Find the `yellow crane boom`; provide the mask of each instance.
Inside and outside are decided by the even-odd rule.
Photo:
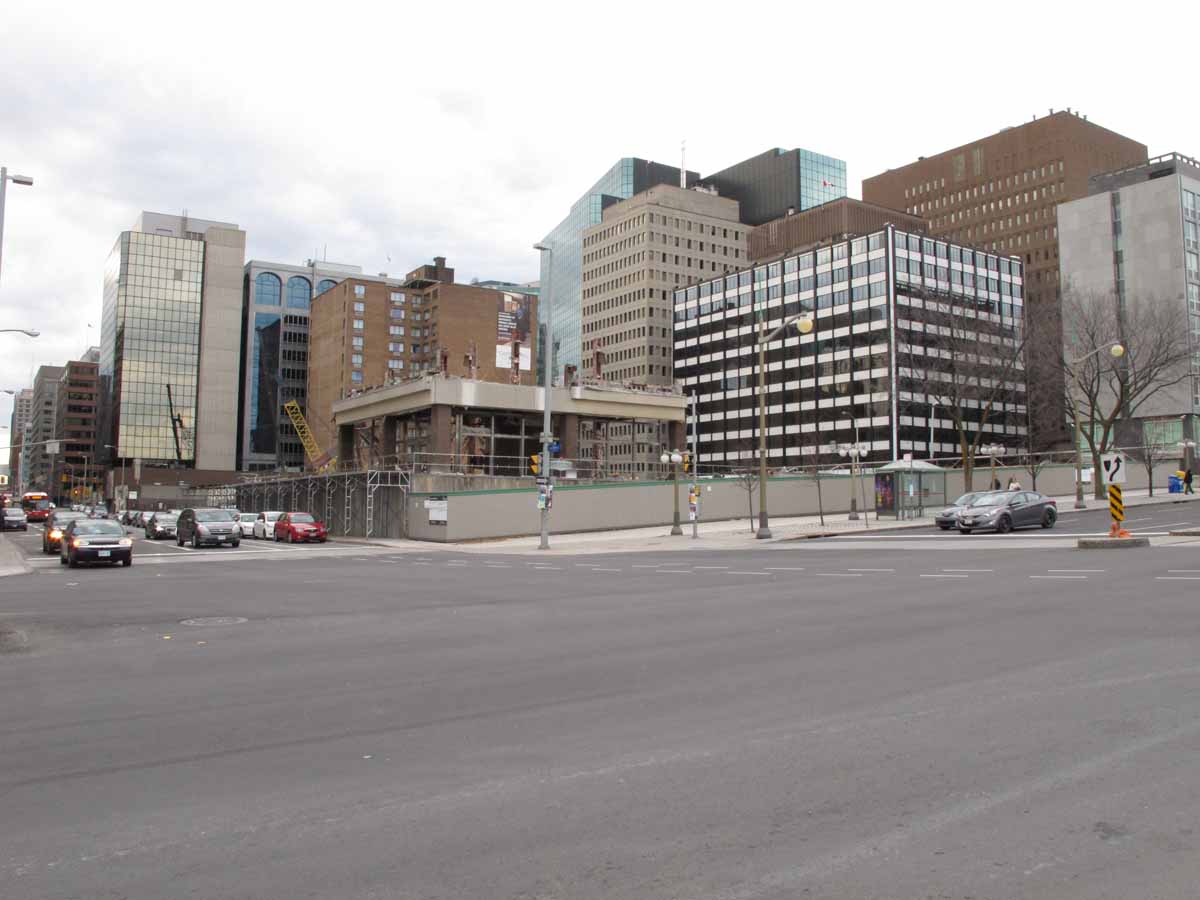
[[[310,463],[314,468],[321,468],[327,465],[332,461],[328,454],[321,451],[308,426],[300,406],[294,398],[283,405],[290,419],[304,448]]]

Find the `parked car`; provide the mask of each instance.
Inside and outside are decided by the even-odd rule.
[[[166,538],[175,537],[177,533],[177,521],[178,517],[165,512],[160,512],[154,514],[147,519],[145,527],[145,537],[149,540],[156,540]]]
[[[143,511],[137,510],[130,512],[130,526],[137,528],[144,528],[145,524],[145,515]]]
[[[237,517],[237,523],[242,537],[254,538],[254,526],[258,516],[253,513],[239,513]]]
[[[241,532],[231,513],[223,509],[211,508],[188,508],[181,512],[176,524],[176,542],[179,547],[190,541],[194,549],[206,544],[220,545],[227,543],[234,547],[240,546]]]
[[[1052,528],[1057,521],[1057,509],[1055,500],[1040,493],[1029,491],[990,491],[979,495],[960,511],[957,520],[958,530],[965,535],[977,530],[991,530],[1001,534],[1023,527],[1033,527]]]
[[[19,507],[10,507],[3,508],[2,518],[0,516],[0,530],[16,530],[27,531],[27,519],[24,510]]]
[[[42,547],[42,552],[48,555],[59,552],[62,538],[65,531],[70,522],[87,517],[84,513],[64,509],[54,510],[49,519],[43,532]]]
[[[60,563],[74,568],[82,563],[101,562],[112,564],[119,562],[124,566],[132,565],[132,539],[126,535],[120,523],[106,519],[96,519],[81,517],[69,522],[61,540],[60,549]]]
[[[264,540],[273,538],[274,532],[274,525],[278,518],[284,514],[280,511],[265,511],[257,514],[255,522],[253,526],[253,537]]]
[[[274,524],[274,541],[297,542],[306,542],[310,541],[323,543],[327,541],[328,535],[324,524],[316,520],[311,514],[303,512],[288,512],[279,517]]]
[[[984,492],[970,492],[960,496],[950,505],[935,515],[935,523],[941,530],[948,530],[956,526],[959,512]]]

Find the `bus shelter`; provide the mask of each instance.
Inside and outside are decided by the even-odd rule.
[[[944,469],[929,462],[910,459],[895,461],[875,469],[875,506],[877,517],[888,517],[900,520],[919,518],[928,510],[933,510],[943,507],[946,502],[945,492],[946,474]]]

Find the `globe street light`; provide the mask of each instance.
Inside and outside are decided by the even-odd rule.
[[[759,488],[760,498],[759,525],[755,539],[767,539],[771,537],[767,507],[767,439],[766,416],[766,346],[794,323],[801,334],[808,334],[813,330],[814,324],[810,314],[805,312],[798,313],[785,319],[783,323],[768,334],[766,330],[766,311],[763,309],[760,324],[760,335],[757,340],[758,354],[759,432]]]
[[[671,477],[673,483],[674,501],[673,523],[670,535],[683,535],[680,519],[679,496],[678,465],[683,461],[683,454],[676,449],[660,454],[660,462],[664,464],[672,464]]]
[[[1081,430],[1078,406],[1078,395],[1080,391],[1077,366],[1091,357],[1107,350],[1114,359],[1122,358],[1126,351],[1123,345],[1117,342],[1105,347],[1099,347],[1073,361],[1067,360],[1066,365],[1072,376],[1070,395],[1074,423],[1076,500],[1075,498],[1074,509],[1086,509],[1083,493],[1082,479]]]
[[[987,444],[980,448],[981,452],[988,456],[990,461],[990,471],[989,490],[998,489],[998,484],[995,478],[996,457],[1002,457],[1006,454],[1007,450],[1004,446],[997,444]]]
[[[859,460],[866,457],[869,453],[868,445],[856,442],[854,444],[840,445],[838,452],[842,458],[849,458],[851,467],[850,494],[850,510],[848,519],[852,521],[858,520],[857,499],[855,492],[856,483],[859,479]]]

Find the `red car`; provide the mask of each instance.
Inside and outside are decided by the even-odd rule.
[[[289,542],[306,542],[311,541],[323,543],[327,541],[328,533],[324,524],[315,520],[311,514],[302,512],[289,512],[283,514],[275,521],[273,535],[276,542],[282,541]]]

